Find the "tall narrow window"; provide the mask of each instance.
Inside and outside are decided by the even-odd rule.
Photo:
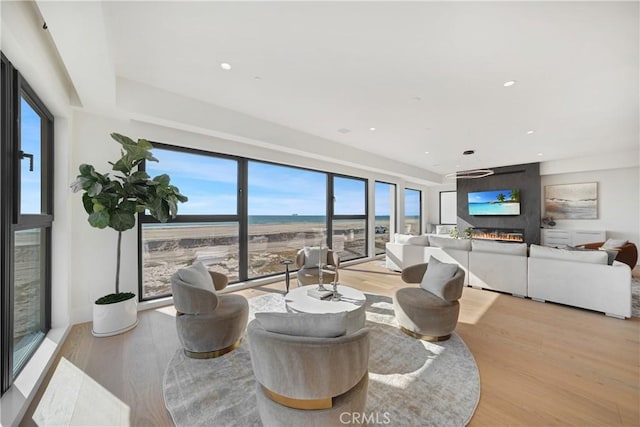
[[[421,232],[422,215],[421,206],[421,191],[407,188],[404,190],[405,200],[405,214],[404,218],[405,232],[407,234],[419,235]]]
[[[377,181],[375,183],[375,230],[374,234],[375,242],[375,255],[385,254],[385,246],[391,236],[395,232],[396,216],[396,185]]]
[[[324,242],[326,223],[326,174],[297,168],[259,162],[248,161],[248,277],[252,278],[285,272],[284,261],[294,259],[297,251],[305,246],[317,246]]]
[[[158,222],[148,215],[140,215],[141,229],[142,285],[140,294],[142,299],[171,295],[170,276],[178,269],[188,266],[197,261],[203,262],[208,268],[226,274],[232,282],[240,280],[240,251],[239,247],[240,225],[240,217],[238,213],[238,160],[213,156],[185,150],[154,148],[153,153],[159,162],[147,162],[145,168],[148,174],[153,177],[165,173],[169,174],[172,184],[177,186],[189,199],[188,203],[180,205],[177,218],[167,223]]]
[[[337,252],[341,260],[349,260],[363,257],[367,255],[367,182],[362,179],[337,176],[333,176],[333,199],[332,236],[331,242],[333,250]]]
[[[0,212],[2,232],[2,333],[2,392],[6,391],[38,347],[50,327],[51,273],[51,229],[53,220],[52,201],[53,175],[53,117],[28,84],[6,58],[2,55],[2,89],[1,94],[2,136],[1,151],[2,207]]]

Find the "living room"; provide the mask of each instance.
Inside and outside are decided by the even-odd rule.
[[[365,256],[344,264],[343,282],[373,287],[364,290],[392,297],[392,288],[404,285],[398,275],[380,267],[375,245],[376,201],[375,183],[391,183],[396,191],[389,234],[404,232],[414,213],[406,189],[419,191],[417,235],[441,223],[440,193],[459,190],[456,180],[444,175],[474,169],[491,169],[502,181],[482,190],[515,188],[499,169],[538,165],[537,202],[521,206],[537,213],[528,225],[541,232],[545,186],[597,182],[597,217],[589,219],[556,219],[554,229],[605,231],[608,238],[640,243],[640,158],[638,138],[638,3],[501,4],[421,3],[397,5],[347,2],[343,5],[223,3],[205,2],[189,7],[170,2],[155,5],[152,13],[144,3],[2,2],[2,53],[52,114],[54,123],[51,289],[51,330],[19,377],[3,380],[2,424],[16,424],[24,414],[73,327],[91,322],[93,300],[112,291],[116,234],[90,227],[79,196],[68,189],[83,162],[104,172],[118,153],[118,145],[108,140],[112,131],[190,150],[335,175],[330,177],[351,177],[367,182],[365,218],[367,231]],[[459,332],[477,360],[482,381],[481,403],[470,424],[488,422],[494,410],[498,424],[579,424],[587,420],[554,407],[544,419],[510,407],[497,385],[511,379],[496,372],[501,361],[492,364],[480,337],[500,333],[499,320],[479,327],[481,318],[504,317],[520,323],[522,334],[543,313],[558,322],[567,321],[578,338],[587,326],[604,335],[637,336],[638,319],[609,319],[602,314],[465,288]],[[121,278],[122,290],[139,294],[141,277],[139,232],[123,232]],[[145,317],[137,328],[175,327],[160,314],[172,303],[166,299],[140,302]],[[284,287],[284,274],[231,283],[248,297]],[[637,338],[628,339],[620,370],[637,379]],[[638,424],[638,412],[625,409],[619,419],[610,419],[614,406],[603,402],[601,424]],[[162,385],[154,378],[149,405],[162,412]],[[529,375],[543,377],[544,364],[537,359]],[[111,348],[99,339],[91,344],[115,355],[120,347]],[[638,380],[622,401],[638,400]],[[513,388],[534,386],[534,396],[546,390],[525,382]],[[145,407],[145,398],[126,402],[131,406]],[[572,402],[567,405],[579,413],[586,404]],[[144,424],[145,415],[137,414],[132,424]],[[527,314],[522,318],[512,317],[515,309]],[[481,182],[481,178],[464,180],[464,185]],[[467,220],[459,227],[483,225]],[[553,329],[543,321],[542,330],[550,334]],[[530,410],[544,412],[547,402]],[[122,399],[129,391],[111,391]],[[301,206],[286,213],[304,214]],[[503,351],[521,353],[505,344]],[[188,213],[190,202],[179,207]],[[527,243],[541,244],[540,236]],[[176,336],[167,342],[178,346]],[[484,380],[493,375],[493,386]]]

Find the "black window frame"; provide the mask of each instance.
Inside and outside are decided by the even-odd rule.
[[[4,190],[0,196],[2,203],[0,209],[0,261],[2,265],[1,292],[2,315],[0,319],[1,348],[0,379],[2,394],[8,389],[36,351],[31,352],[18,369],[14,369],[13,353],[14,313],[14,294],[15,233],[22,230],[39,229],[43,231],[44,246],[43,250],[44,260],[41,275],[44,292],[41,299],[42,314],[40,324],[42,338],[32,347],[37,348],[51,328],[52,237],[54,194],[54,117],[29,84],[3,53],[0,51],[1,73],[1,143],[2,159],[0,163],[0,182]],[[19,162],[23,161],[20,150],[21,132],[21,101],[22,97],[42,119],[41,130],[41,214],[23,214],[20,210],[21,180]]]
[[[282,274],[278,273],[248,278],[248,271],[248,182],[249,162],[255,162],[321,173],[325,175],[327,184],[326,190],[327,194],[326,199],[327,204],[326,215],[327,245],[331,247],[332,243],[333,220],[353,219],[365,221],[365,254],[351,260],[366,258],[369,254],[369,226],[368,222],[369,214],[369,197],[368,192],[369,180],[365,178],[276,162],[220,153],[161,142],[150,141],[154,148],[219,158],[231,159],[238,161],[238,206],[236,215],[186,215],[178,213],[177,217],[170,222],[179,223],[204,222],[235,222],[239,224],[239,279],[230,283],[235,283],[266,278]],[[364,182],[365,213],[356,215],[333,215],[333,177],[352,179]],[[139,301],[149,301],[171,296],[171,293],[143,298],[143,281],[144,267],[142,230],[143,224],[159,222],[148,215],[144,213],[138,213],[138,295]],[[146,166],[144,161],[140,166],[140,170],[145,170]]]
[[[375,189],[376,183],[386,184],[394,187],[394,204],[393,208],[394,214],[394,220],[393,229],[397,234],[398,230],[398,225],[399,221],[398,214],[398,203],[397,184],[389,182],[378,180],[374,180],[374,198],[375,196]],[[375,248],[375,243],[374,246],[374,256],[381,255],[386,255],[386,249],[384,252],[377,254]],[[375,219],[376,215],[375,208],[374,204],[374,242],[375,240]],[[392,237],[391,234],[391,230],[389,230],[390,236],[389,235],[390,242]]]
[[[327,181],[328,185],[327,192],[327,245],[333,248],[333,221],[340,220],[364,220],[365,230],[364,255],[349,259],[348,261],[365,258],[369,255],[369,226],[368,222],[369,214],[369,201],[368,189],[369,179],[342,174],[327,172]],[[335,201],[334,178],[342,178],[364,182],[364,214],[334,214]]]
[[[237,178],[238,182],[237,191],[237,203],[236,214],[215,214],[211,215],[195,214],[180,214],[179,208],[177,217],[169,221],[175,223],[213,222],[220,223],[226,222],[233,223],[238,223],[239,229],[239,280],[230,283],[240,282],[247,280],[246,275],[248,260],[247,251],[242,248],[242,239],[248,237],[248,227],[246,217],[246,184],[245,180],[247,165],[246,160],[241,157],[215,153],[203,150],[156,142],[151,142],[154,148],[185,153],[237,161]],[[148,301],[171,296],[171,293],[145,298],[143,290],[144,269],[142,228],[143,224],[160,222],[151,216],[141,212],[138,217],[138,301]],[[139,169],[146,172],[146,162],[141,162]]]
[[[417,235],[422,235],[423,209],[422,203],[423,199],[423,191],[415,188],[408,187],[404,187],[404,212],[403,221],[407,222],[406,221],[407,214],[406,211],[406,191],[409,190],[418,192],[419,196],[419,213],[418,230]]]

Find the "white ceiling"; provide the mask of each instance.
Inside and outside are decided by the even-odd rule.
[[[442,174],[465,169],[597,155],[603,152],[634,150],[639,146],[639,19],[637,2],[402,2],[106,2],[102,4],[103,24],[98,27],[117,76],[157,87]],[[460,155],[466,149],[477,150],[472,158]],[[231,63],[232,71],[221,70],[220,62]],[[513,87],[502,87],[506,80],[517,80]],[[68,19],[83,19],[80,12]],[[337,131],[343,128],[351,130],[346,135]]]

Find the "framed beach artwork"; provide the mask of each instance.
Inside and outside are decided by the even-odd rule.
[[[554,217],[554,219],[598,219],[598,213],[597,203],[598,199],[598,187],[596,181],[591,183],[584,183],[553,185],[545,186],[545,192],[544,199],[546,216]]]

